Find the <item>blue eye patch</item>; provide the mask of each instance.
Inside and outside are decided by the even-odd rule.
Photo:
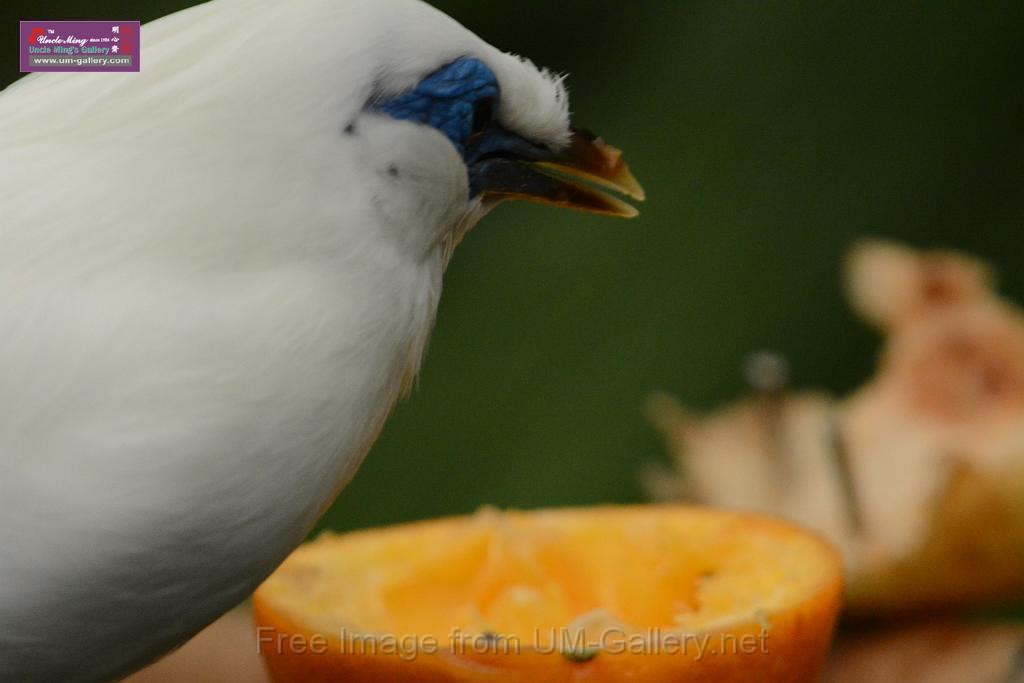
[[[397,119],[412,121],[434,127],[448,137],[463,156],[473,128],[476,104],[483,99],[497,97],[499,91],[496,76],[483,62],[476,58],[462,57],[444,66],[430,74],[411,90],[385,102],[376,104],[379,110]]]

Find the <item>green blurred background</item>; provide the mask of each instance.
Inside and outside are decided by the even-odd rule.
[[[711,407],[743,391],[739,367],[748,352],[769,347],[791,358],[795,385],[845,392],[872,373],[879,340],[851,315],[837,276],[844,250],[861,235],[885,236],[924,246],[949,246],[979,254],[999,268],[1005,292],[1024,301],[1024,2],[679,2],[439,0],[434,3],[489,41],[569,75],[575,119],[623,148],[650,196],[639,219],[629,223],[523,205],[503,207],[468,237],[452,262],[431,348],[415,395],[399,407],[361,471],[325,519],[327,526],[344,529],[475,509],[482,504],[531,506],[640,500],[636,474],[643,462],[665,458],[659,440],[642,416],[643,399],[654,389],[668,389],[695,406]],[[187,0],[6,0],[0,8],[4,55],[0,83],[17,78],[17,19],[151,19],[195,3]]]

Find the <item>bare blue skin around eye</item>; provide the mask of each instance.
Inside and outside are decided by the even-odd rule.
[[[440,131],[450,140],[464,160],[469,178],[469,197],[473,198],[496,184],[507,190],[511,181],[527,182],[531,176],[523,174],[507,162],[514,160],[543,160],[552,154],[547,147],[528,140],[502,126],[494,119],[480,121],[480,130],[474,130],[476,104],[484,99],[493,99],[495,108],[499,107],[499,88],[494,73],[479,59],[465,57],[456,60],[430,74],[411,90],[386,101],[374,104],[376,110],[395,118],[430,126]]]
[[[479,59],[464,57],[450,63],[427,76],[410,91],[378,105],[379,110],[397,119],[413,121],[434,127],[448,137],[461,154],[465,156],[467,143],[472,131],[476,103],[485,98],[496,98],[499,91],[495,74]]]

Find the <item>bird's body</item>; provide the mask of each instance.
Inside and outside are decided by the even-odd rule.
[[[426,343],[440,292],[443,252],[391,238],[408,226],[390,224],[354,167],[362,137],[342,135],[347,118],[322,119],[327,130],[313,140],[292,117],[313,116],[333,98],[357,103],[351,93],[294,93],[295,102],[312,102],[312,112],[260,102],[243,84],[216,77],[200,84],[186,72],[218,57],[217,49],[195,57],[195,64],[165,64],[161,49],[172,50],[179,14],[143,35],[148,63],[139,76],[151,97],[141,102],[129,77],[64,75],[60,86],[43,78],[17,86],[0,100],[0,131],[18,131],[6,119],[34,116],[55,122],[37,138],[5,140],[0,152],[4,210],[0,225],[0,363],[0,520],[0,681],[104,680],[145,663],[244,598],[301,540],[325,506],[357,469]],[[210,43],[241,40],[245,25],[208,26]],[[208,6],[192,11],[214,21],[223,16]]]
[[[416,373],[432,326],[450,249],[488,207],[470,196],[466,163],[440,132],[368,111],[373,98],[406,90],[439,66],[468,54],[488,61],[506,92],[524,91],[503,115],[507,124],[564,142],[568,130],[557,80],[487,45],[445,16],[418,2],[362,0],[216,0],[144,27],[142,73],[31,76],[0,94],[0,466],[0,682],[103,681],[124,675],[173,647],[241,600],[297,545],[359,466],[397,399]],[[417,46],[401,37],[415,25]],[[530,97],[553,99],[539,108]]]

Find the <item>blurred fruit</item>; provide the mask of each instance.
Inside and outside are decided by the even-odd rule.
[[[934,621],[924,623],[902,624],[894,627],[845,635],[833,652],[824,679],[824,683],[890,683],[894,681],[921,683],[1024,683],[1024,627],[1007,624],[989,624],[949,621]]]
[[[919,252],[890,243],[864,242],[853,251],[847,265],[847,286],[858,313],[886,333],[886,346],[877,375],[845,401],[813,393],[787,394],[781,387],[768,391],[755,383],[755,396],[708,416],[696,416],[665,395],[652,400],[649,414],[664,434],[677,463],[677,472],[644,475],[650,492],[661,499],[677,491],[682,499],[779,515],[814,528],[841,548],[847,570],[847,610],[857,615],[968,605],[1024,597],[1024,366],[1024,313],[992,292],[992,279],[985,266],[967,257],[946,252]]]

